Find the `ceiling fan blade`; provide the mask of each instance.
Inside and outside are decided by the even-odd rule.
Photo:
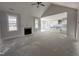
[[[31,5],[37,5],[37,9],[39,6],[44,6],[46,5],[42,4],[42,2],[37,2]]]
[[[45,6],[44,4],[40,4],[40,5]]]

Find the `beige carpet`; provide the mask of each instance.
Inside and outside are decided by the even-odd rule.
[[[11,45],[11,49],[8,51],[6,51],[8,52],[3,55],[8,55],[11,56],[9,55],[18,56],[69,56],[78,55],[76,53],[75,44],[74,46],[74,41],[70,39],[67,39],[66,34],[63,34],[59,32],[53,32],[49,31],[51,32],[38,32],[31,35],[29,35],[22,37],[14,39],[13,40],[12,42],[15,43],[12,47]],[[11,41],[10,39],[9,43]]]

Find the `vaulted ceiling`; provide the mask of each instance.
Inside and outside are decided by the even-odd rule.
[[[79,2],[53,2],[53,4],[55,4],[68,7],[72,8],[76,8],[77,9],[79,5]]]
[[[78,7],[78,3],[76,2],[43,2],[43,4],[47,5],[44,7],[40,6],[38,9],[37,7],[32,5],[32,3],[35,3],[33,2],[0,2],[0,10],[8,11],[12,12],[23,13],[33,16],[37,17],[41,17],[42,15],[48,7],[49,6],[51,5],[49,4],[56,4],[68,7],[75,8],[77,9]],[[13,9],[14,9],[14,10],[13,11]]]

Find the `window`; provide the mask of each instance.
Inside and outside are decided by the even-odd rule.
[[[16,16],[8,15],[8,25],[9,31],[16,31],[17,29],[17,17]]]
[[[35,22],[35,29],[38,29],[38,19],[36,17]]]

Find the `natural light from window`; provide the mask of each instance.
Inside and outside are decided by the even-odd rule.
[[[66,32],[67,30],[67,26],[66,28],[67,24],[67,12],[62,12],[64,13],[61,13],[49,16],[41,18],[41,32],[48,31],[55,31],[53,32],[58,31],[61,32],[59,31]]]
[[[17,17],[16,16],[8,15],[8,25],[9,31],[16,31],[17,29]]]
[[[35,22],[35,29],[38,29],[38,19],[36,17]]]

